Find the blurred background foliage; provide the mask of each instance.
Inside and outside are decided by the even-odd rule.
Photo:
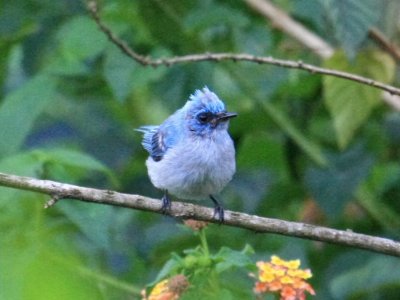
[[[226,208],[264,216],[312,223],[400,240],[400,114],[382,101],[382,93],[378,90],[349,81],[266,65],[260,65],[242,62],[194,63],[154,68],[141,66],[127,57],[108,41],[87,13],[84,2],[77,0],[41,1],[33,0],[0,1],[0,77],[1,91],[0,114],[0,171],[15,174],[156,197],[162,195],[149,183],[144,162],[147,156],[140,144],[141,136],[132,129],[144,124],[158,124],[183,104],[192,92],[207,85],[224,100],[229,110],[239,112],[239,117],[231,121],[230,131],[236,144],[238,169],[234,179],[221,196]],[[176,224],[180,222],[157,214],[64,200],[46,211],[42,206],[49,197],[0,187],[0,299],[138,299],[140,289],[153,280],[173,252],[181,254],[184,249],[196,247],[197,238]],[[368,29],[375,27],[382,31],[391,42],[400,44],[400,2],[393,0],[278,0],[273,2],[336,48],[336,53],[325,61],[272,25],[243,2],[223,0],[189,1],[148,1],[104,0],[100,3],[102,19],[113,31],[141,53],[157,57],[206,52],[243,52],[305,62],[352,72],[399,86],[398,62],[368,37]],[[312,269],[314,276],[311,281],[317,292],[316,299],[397,299],[400,292],[400,261],[390,257],[344,247],[273,235],[260,235],[239,229],[212,225],[208,229],[208,244],[214,253],[224,246],[239,251],[249,244],[254,250],[254,261],[277,254],[286,259],[300,258],[303,265]],[[219,299],[236,299],[234,291],[248,289],[250,299],[252,284],[245,271],[237,268],[223,284],[224,290]]]

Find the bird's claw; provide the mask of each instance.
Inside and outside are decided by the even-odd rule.
[[[162,205],[161,210],[164,215],[168,210],[172,209],[171,208],[171,200],[168,194],[168,192],[165,192],[165,193],[161,200],[162,201]]]
[[[210,195],[210,198],[214,204],[214,213],[213,218],[215,218],[217,217],[220,224],[222,224],[224,221],[224,210],[222,206],[217,200],[214,196]]]
[[[224,223],[224,210],[222,206],[217,205],[217,206],[214,207],[214,211],[213,218],[216,218],[217,217],[220,224]]]

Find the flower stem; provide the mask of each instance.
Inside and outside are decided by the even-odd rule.
[[[202,229],[199,231],[199,235],[201,243],[202,248],[205,255],[208,258],[210,255],[207,241],[205,231],[206,230]]]

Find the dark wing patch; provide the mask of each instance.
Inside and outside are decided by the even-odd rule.
[[[145,149],[155,161],[160,161],[163,157],[167,148],[164,142],[163,134],[162,133],[159,126],[143,126],[136,130],[144,133],[142,144]]]
[[[156,161],[160,161],[162,158],[166,150],[165,143],[164,145],[163,137],[162,133],[158,130],[158,131],[154,133],[152,137],[151,150],[151,157]]]

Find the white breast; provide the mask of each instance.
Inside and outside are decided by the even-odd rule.
[[[232,178],[235,171],[235,152],[233,143],[227,132],[219,132],[219,134],[209,138],[194,137],[190,139],[186,139],[186,143],[180,143],[174,147],[168,150],[161,161],[156,162],[150,157],[146,162],[148,169],[149,176],[154,186],[163,190],[167,190],[172,194],[182,199],[196,200],[208,198],[209,194],[218,194]]]

